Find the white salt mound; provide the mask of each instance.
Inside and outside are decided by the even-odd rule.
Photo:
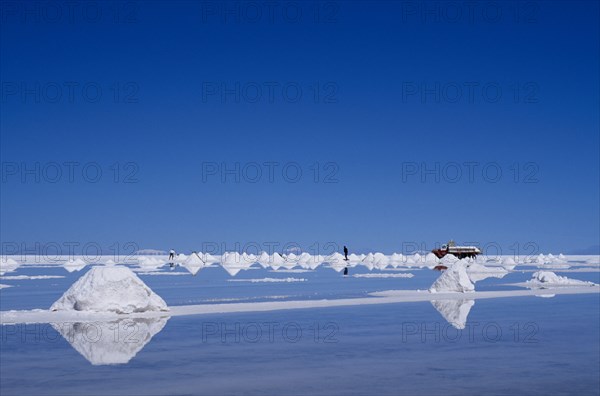
[[[443,271],[439,278],[433,283],[429,290],[430,293],[443,292],[467,292],[474,291],[474,286],[467,273],[466,266],[466,261],[460,260],[444,271]]]
[[[0,275],[3,275],[8,272],[12,272],[16,270],[19,266],[20,265],[18,262],[11,258],[3,257],[0,261]]]
[[[498,278],[503,278],[509,272],[503,267],[488,267],[475,262],[468,265],[467,272],[471,281],[474,283],[491,277]]]
[[[502,261],[502,265],[516,265],[516,263],[514,259],[510,257],[504,257]]]
[[[459,261],[459,259],[453,255],[449,254],[446,254],[440,261],[440,263],[444,265],[449,266],[453,264],[458,261]]]
[[[583,281],[569,278],[562,276],[557,275],[553,272],[549,271],[539,271],[532,274],[532,279],[526,282],[527,284],[532,285],[549,286],[547,285],[558,286],[593,286],[596,285],[592,282]]]
[[[148,270],[158,269],[167,263],[163,260],[155,257],[146,257],[142,256],[138,258],[138,263],[139,267]]]
[[[94,267],[78,280],[51,306],[50,311],[66,311],[70,310],[79,311],[126,313],[153,311],[168,311],[168,307],[163,299],[152,291],[138,276],[127,267],[119,266],[105,267]]]

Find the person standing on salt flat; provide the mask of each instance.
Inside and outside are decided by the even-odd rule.
[[[172,248],[169,253],[169,260],[173,260],[175,255],[175,252]]]
[[[348,261],[348,248],[345,246],[344,245],[343,252],[344,250],[345,260]]]

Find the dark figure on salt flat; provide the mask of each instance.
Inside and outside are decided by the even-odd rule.
[[[343,252],[344,250],[345,260],[348,261],[348,248],[345,246],[344,245]]]

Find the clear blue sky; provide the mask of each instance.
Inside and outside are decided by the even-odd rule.
[[[302,3],[278,2],[272,11],[257,3],[209,3],[155,2],[101,3],[98,18],[92,3],[83,2],[73,9],[58,1],[53,7],[11,2],[2,4],[0,69],[2,82],[1,127],[2,184],[0,232],[6,253],[6,244],[98,243],[103,249],[132,242],[141,248],[196,250],[209,241],[234,249],[236,243],[294,242],[306,250],[331,241],[355,250],[402,251],[408,242],[429,248],[450,238],[487,246],[499,244],[507,255],[531,242],[542,252],[574,252],[600,243],[599,149],[599,2],[499,2],[500,10],[480,4],[473,9],[441,2],[352,2]],[[239,164],[240,182],[230,173],[221,181],[223,165],[232,170]],[[265,162],[276,163],[271,182]],[[299,166],[303,175],[297,183],[290,182]],[[90,182],[98,168],[103,172],[97,183]],[[256,168],[259,163],[262,174],[254,184]],[[472,180],[465,162],[474,164]],[[77,162],[70,176],[68,162]]]

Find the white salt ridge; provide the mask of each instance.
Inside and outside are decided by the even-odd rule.
[[[127,267],[119,266],[110,267],[98,266],[91,269],[71,286],[51,307],[50,311],[81,311],[127,313],[155,311],[169,311],[165,301],[151,290],[138,276]]]
[[[13,287],[12,285],[0,284],[0,289],[3,289]]]
[[[20,275],[16,276],[2,276],[1,279],[4,280],[33,280],[52,279],[56,279],[65,278],[64,276],[44,275],[29,276],[25,275]]]
[[[448,292],[471,292],[475,290],[474,286],[470,279],[466,269],[466,263],[463,259],[455,263],[445,271],[443,271],[439,277],[432,285],[429,289],[429,293]]]
[[[356,274],[352,275],[353,277],[358,278],[412,278],[414,275],[410,273],[398,273],[400,274],[395,273],[389,274],[391,273],[368,273],[366,274]]]
[[[431,303],[447,322],[457,329],[465,329],[468,315],[475,302],[474,300],[454,300],[447,299],[443,300],[432,300]]]
[[[289,277],[287,278],[272,278],[250,279],[230,279],[227,281],[232,282],[239,282],[262,283],[275,283],[279,282],[286,283],[299,282],[303,282],[307,281],[306,279],[302,278],[293,278]]]
[[[203,303],[209,302],[207,303],[222,302],[236,302],[241,301],[246,302],[254,300],[273,300],[284,299],[294,297],[290,295],[275,295],[273,296],[259,296],[253,297],[231,298],[218,298],[201,300],[197,301]]]
[[[175,316],[253,312],[262,312],[282,310],[324,308],[365,305],[391,304],[438,300],[465,300],[465,294],[451,292],[435,294],[414,290],[388,290],[380,292],[369,293],[368,297],[316,300],[318,299],[302,300],[258,302],[244,303],[209,304],[178,306],[171,307],[169,313],[159,312],[146,312],[129,314],[128,318],[152,318],[168,316]],[[118,320],[123,317],[113,312],[104,312],[100,313],[73,311],[62,311],[38,310],[12,311],[0,311],[0,324],[6,325],[21,323],[44,323],[77,322],[88,322]],[[531,296],[548,294],[547,290],[532,289],[528,290],[476,291],[468,295],[468,300]],[[563,287],[551,289],[551,293],[558,295],[600,293],[600,287],[597,285],[593,287]]]
[[[143,272],[137,272],[136,271],[137,275],[146,276],[189,276],[189,273],[179,272],[173,272],[157,271],[145,272],[141,271]]]

